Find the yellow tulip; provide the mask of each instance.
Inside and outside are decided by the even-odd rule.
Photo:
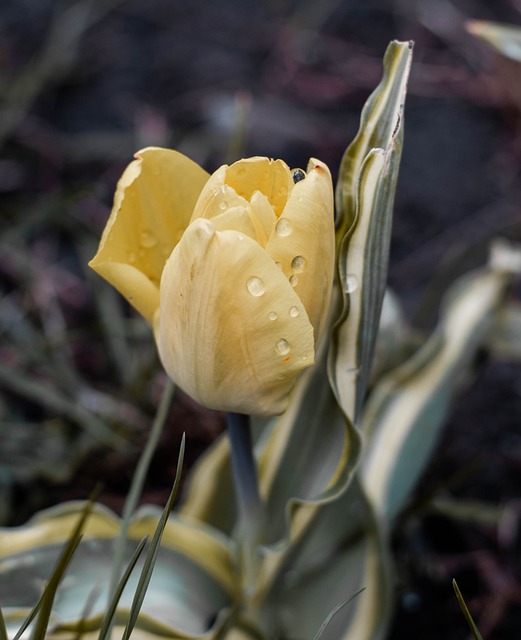
[[[306,171],[291,171],[283,161],[259,157],[245,159],[219,169],[211,176],[184,155],[167,149],[148,148],[139,152],[118,183],[113,209],[91,267],[118,289],[153,327],[160,357],[169,376],[194,399],[209,408],[259,415],[276,415],[284,411],[297,374],[314,363],[315,348],[324,327],[331,293],[334,265],[333,187],[327,166],[311,158]]]

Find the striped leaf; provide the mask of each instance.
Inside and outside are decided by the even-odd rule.
[[[360,471],[362,483],[377,512],[383,517],[391,521],[402,506],[422,471],[434,446],[449,407],[462,381],[468,377],[470,367],[478,350],[486,341],[509,277],[507,272],[491,268],[459,278],[446,296],[439,325],[430,338],[408,361],[384,377],[374,389],[364,410],[362,424],[365,446]]]
[[[364,107],[359,133],[347,150],[342,161],[337,188],[337,232],[338,274],[337,299],[342,314],[333,329],[330,348],[329,373],[332,386],[344,411],[356,425],[370,372],[371,363],[386,286],[393,203],[400,161],[403,135],[403,110],[412,54],[412,44],[394,41],[389,45],[384,58],[384,74],[381,82]]]

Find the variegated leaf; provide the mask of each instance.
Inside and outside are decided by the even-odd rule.
[[[372,510],[355,477],[348,489],[339,499],[320,508],[320,516],[287,556],[277,563],[277,572],[273,574],[264,611],[265,625],[275,637],[312,638],[332,610],[358,592],[362,590],[332,617],[321,636],[322,640],[377,640],[384,637],[391,609],[392,589],[387,545]]]
[[[161,548],[136,629],[158,636],[213,638],[217,632],[227,609],[232,609],[238,597],[238,579],[235,572],[233,552],[228,540],[210,528],[171,517],[165,529]],[[0,530],[0,598],[8,627],[12,629],[20,620],[20,612],[27,612],[35,604],[61,550],[80,514],[83,504],[67,503],[41,513],[23,527]],[[79,632],[80,628],[91,630],[99,629],[107,603],[112,558],[121,523],[108,509],[97,505],[84,527],[84,537],[75,553],[55,598],[50,632],[60,637]],[[129,558],[141,538],[154,533],[161,510],[150,507],[139,510],[129,527],[126,553]],[[139,563],[122,593],[115,619],[116,626],[125,622],[136,587],[139,571]]]
[[[490,268],[466,276],[457,281],[447,295],[439,326],[428,341],[406,363],[383,378],[373,391],[364,410],[362,429],[365,444],[360,471],[362,484],[378,513],[391,521],[400,509],[423,469],[432,450],[449,406],[461,382],[466,376],[477,351],[486,341],[498,304],[502,297],[508,277],[507,272]]]
[[[403,134],[403,109],[412,54],[412,43],[392,42],[387,49],[384,60],[384,74],[381,82],[364,107],[359,133],[344,155],[337,185],[337,241],[339,282],[336,293],[342,312],[332,331],[329,366],[331,384],[344,411],[356,425],[369,377],[372,357],[386,285],[393,202],[400,160]]]
[[[483,40],[501,54],[515,61],[521,62],[521,29],[517,26],[486,21],[476,20],[471,20],[466,23],[467,30],[472,34]]]

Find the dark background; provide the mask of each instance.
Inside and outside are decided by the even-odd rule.
[[[406,109],[404,154],[397,195],[389,281],[402,300],[410,322],[424,330],[434,324],[439,294],[461,270],[484,263],[488,239],[499,234],[519,239],[520,167],[521,66],[499,56],[465,32],[465,19],[476,18],[521,24],[521,2],[514,0],[291,1],[125,0],[4,0],[0,6],[0,389],[0,522],[20,525],[35,511],[66,499],[87,497],[99,479],[105,484],[101,500],[119,511],[164,382],[148,329],[87,266],[109,213],[116,181],[136,150],[149,144],[177,148],[212,171],[223,162],[250,155],[282,156],[290,166],[304,166],[311,154],[327,162],[335,176],[343,151],[356,134],[362,105],[380,79],[382,55],[390,39],[416,41]],[[477,381],[462,394],[413,502],[397,527],[394,542],[398,569],[397,614],[391,638],[465,638],[467,631],[452,591],[451,578],[456,576],[485,638],[516,638],[521,624],[521,568],[518,539],[521,454],[521,371],[514,363],[490,361],[485,354],[476,368]],[[178,393],[151,471],[143,501],[164,503],[173,478],[180,435],[185,429],[190,463],[222,429],[222,416],[203,410]],[[439,513],[431,498],[445,497],[456,514]]]

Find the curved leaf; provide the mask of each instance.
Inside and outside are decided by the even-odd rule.
[[[280,564],[264,608],[265,625],[272,629],[274,637],[312,638],[332,610],[351,596],[362,590],[334,615],[321,634],[322,640],[338,640],[342,639],[373,640],[383,637],[389,620],[391,597],[390,563],[386,542],[356,478],[350,484],[348,490],[337,500],[322,507],[314,525]]]
[[[359,133],[347,150],[342,161],[337,188],[337,240],[339,285],[337,293],[342,312],[332,332],[329,366],[329,376],[336,395],[344,411],[356,425],[367,384],[386,285],[393,202],[400,160],[403,135],[403,111],[408,78],[412,56],[412,43],[402,43],[394,41],[388,46],[384,59],[384,74],[380,84],[370,97],[363,110]]]
[[[476,352],[485,342],[509,275],[501,270],[488,269],[464,277],[457,281],[447,295],[439,325],[428,341],[403,365],[385,376],[373,391],[365,408],[362,423],[365,447],[360,470],[362,483],[377,512],[390,520],[397,514],[422,471],[431,452],[451,401],[468,372]]]
[[[507,57],[521,63],[521,30],[518,26],[478,20],[469,20],[466,24],[466,28],[470,33],[484,41],[498,52]]]
[[[359,436],[342,412],[327,382],[326,359],[326,349],[324,345],[316,366],[302,377],[291,400],[290,407],[277,421],[260,455],[259,464],[260,489],[266,506],[266,519],[264,535],[264,544],[271,545],[289,537],[293,517],[302,504],[321,504],[334,500],[346,487],[359,454]]]
[[[224,610],[233,606],[238,597],[233,551],[227,540],[213,529],[170,517],[163,534],[163,541],[137,626],[154,634],[175,637],[212,637],[216,629],[216,622]],[[68,503],[41,513],[24,527],[0,530],[0,600],[5,607],[6,625],[10,626],[12,616],[17,617],[21,609],[29,609],[39,597],[40,585],[44,584],[81,510],[82,504]],[[78,630],[80,624],[88,630],[99,629],[107,603],[112,558],[121,522],[108,510],[98,504],[84,528],[84,536],[57,591],[51,622],[54,632]],[[154,533],[162,510],[149,507],[138,511],[129,528],[125,559],[129,559],[143,537]],[[142,558],[123,591],[115,619],[115,626],[126,621],[138,580]]]
[[[187,480],[187,489],[179,510],[180,515],[198,520],[217,528],[225,533],[230,534],[234,527],[236,516],[236,505],[231,467],[229,441],[225,432],[201,455],[191,470]]]

